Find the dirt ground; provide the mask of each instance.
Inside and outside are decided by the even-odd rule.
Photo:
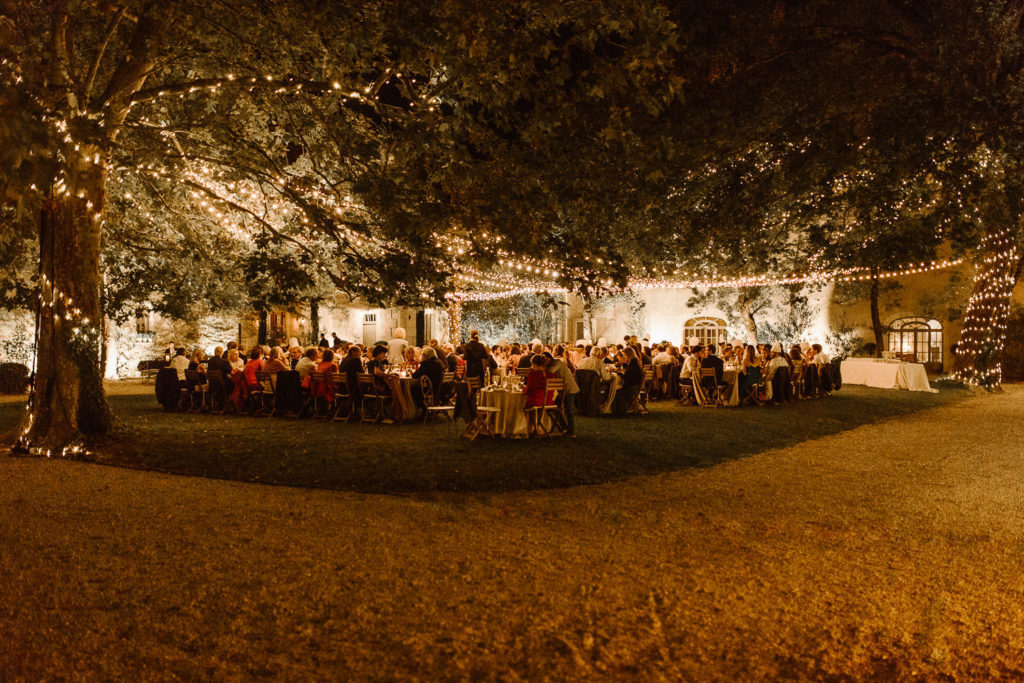
[[[1024,678],[1024,387],[1011,387],[1002,395],[982,395],[838,434],[704,468],[592,486],[495,494],[374,495],[286,488],[141,472],[83,463],[0,458],[0,679],[159,679],[668,679],[675,680],[920,678],[930,679]]]

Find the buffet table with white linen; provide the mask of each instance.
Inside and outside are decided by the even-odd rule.
[[[841,362],[840,370],[843,384],[857,384],[886,389],[906,389],[913,391],[937,392],[930,385],[924,365],[894,360],[870,358],[851,358]]]

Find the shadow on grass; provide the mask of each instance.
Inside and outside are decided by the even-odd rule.
[[[595,484],[637,475],[649,475],[711,465],[941,405],[968,395],[964,390],[947,389],[935,394],[877,390],[848,386],[827,399],[802,402],[790,406],[710,410],[676,406],[674,401],[652,403],[650,416],[623,418],[577,418],[578,439],[488,440],[458,439],[458,428],[445,423],[394,425],[342,424],[281,419],[164,413],[151,396],[115,396],[109,399],[127,429],[94,457],[98,462],[213,478],[367,492],[407,493],[437,491],[505,491]],[[0,404],[0,431],[10,438],[24,408],[20,404]]]

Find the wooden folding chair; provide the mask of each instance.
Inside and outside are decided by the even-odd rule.
[[[715,368],[700,368],[700,374],[701,390],[704,394],[704,401],[701,406],[715,408],[725,405],[722,393],[722,386],[718,383]],[[705,379],[710,379],[710,382],[705,382]]]
[[[525,380],[533,368],[528,367],[524,368],[518,366],[515,370],[515,374],[519,377]]]
[[[423,396],[425,410],[424,411],[424,424],[426,424],[429,418],[433,416],[443,416],[448,417],[449,421],[454,422],[454,404],[439,404],[433,391],[431,382],[428,377],[424,376],[420,378],[420,385]]]
[[[535,406],[526,410],[529,423],[528,431],[537,436],[550,436],[555,428],[563,435],[567,429],[562,406],[565,392],[564,380],[556,378],[547,378],[541,406]],[[544,424],[546,418],[550,417],[548,425]]]
[[[393,398],[375,381],[373,374],[361,373],[357,375],[358,386],[362,395],[361,422],[375,423],[383,419],[384,415],[385,404]],[[367,406],[375,406],[374,410],[369,410]]]
[[[201,373],[195,370],[185,370],[188,412],[202,412],[206,406],[206,395],[209,387]]]
[[[259,371],[255,373],[257,383],[257,387],[250,392],[250,396],[256,401],[256,409],[251,416],[258,417],[269,416],[273,414],[275,401],[276,387],[276,376],[268,372]]]
[[[348,421],[355,412],[353,398],[348,385],[348,381],[346,375],[339,373],[331,373],[331,380],[334,390],[334,409],[331,417],[332,421]]]
[[[647,403],[654,385],[654,371],[653,367],[649,367],[644,370],[644,375],[637,398],[637,406],[642,414],[648,414]]]
[[[209,402],[211,414],[224,414],[227,405],[229,392],[226,385],[223,372],[219,370],[207,370],[206,377],[209,388]]]

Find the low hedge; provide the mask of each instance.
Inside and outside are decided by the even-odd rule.
[[[0,394],[22,394],[26,392],[27,388],[29,372],[29,368],[23,364],[7,362],[9,363],[0,363]]]

